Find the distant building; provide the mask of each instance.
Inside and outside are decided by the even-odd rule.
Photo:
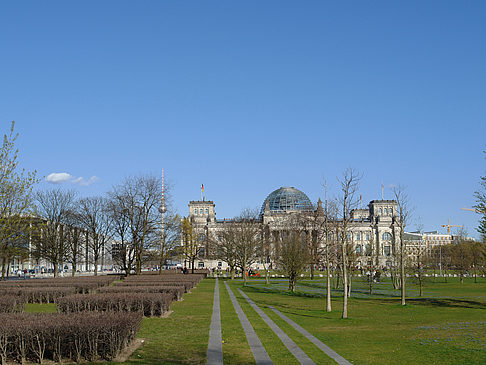
[[[372,200],[365,209],[356,209],[351,212],[352,220],[349,226],[348,235],[348,241],[357,256],[356,265],[361,268],[370,265],[374,259],[374,264],[381,267],[392,266],[394,257],[399,246],[399,232],[397,208],[397,203],[393,200]],[[281,187],[268,195],[262,205],[258,222],[262,227],[262,231],[269,238],[278,239],[288,227],[289,217],[299,214],[313,216],[322,221],[325,218],[321,200],[314,206],[305,193],[293,187]],[[216,219],[215,202],[203,200],[189,202],[189,218],[197,234],[200,245],[199,259],[196,264],[200,268],[226,268],[226,263],[219,260],[212,260],[209,254],[210,250],[209,243],[218,237],[218,233],[231,221],[226,219],[220,220]],[[315,236],[310,230],[308,236]]]

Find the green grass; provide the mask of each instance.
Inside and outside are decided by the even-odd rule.
[[[144,318],[138,337],[145,339],[144,345],[131,356],[125,364],[205,364],[207,347],[209,338],[209,329],[211,320],[214,288],[214,280],[204,280],[189,293],[185,293],[183,301],[172,303],[171,307],[173,311],[168,318]]]
[[[57,308],[56,304],[52,303],[46,304],[31,303],[27,303],[26,305],[25,312],[30,313],[55,313],[57,312]]]
[[[458,278],[449,278],[447,284],[441,279],[426,279],[423,297],[418,297],[418,287],[411,278],[407,283],[407,306],[401,306],[399,292],[394,290],[389,280],[374,285],[374,295],[367,295],[368,284],[364,278],[354,278],[353,283],[353,293],[349,301],[349,319],[341,319],[342,297],[341,290],[333,290],[333,312],[325,312],[325,278],[307,279],[298,282],[296,295],[287,291],[288,283],[285,279],[272,279],[270,285],[265,285],[265,280],[251,278],[248,287],[243,288],[242,280],[220,280],[220,297],[224,364],[251,364],[255,363],[244,333],[223,283],[228,282],[267,351],[275,364],[298,364],[295,359],[261,318],[238,292],[237,287],[241,289],[318,364],[331,364],[333,361],[267,307],[273,306],[306,329],[334,350],[355,364],[486,364],[486,278],[478,278],[478,283],[474,283],[472,278],[466,278],[464,283],[460,283]],[[125,364],[205,364],[213,299],[214,279],[205,279],[189,293],[185,294],[183,301],[173,303],[171,307],[173,311],[167,318],[144,318],[138,337],[145,339],[144,345],[132,355]],[[27,304],[27,312],[56,312],[55,304]]]
[[[289,328],[265,307],[272,305],[302,326],[344,357],[356,364],[408,364],[412,363],[447,364],[480,364],[486,362],[486,280],[482,280],[476,284],[469,280],[462,284],[454,280],[448,284],[436,283],[427,283],[427,297],[411,297],[406,307],[401,307],[399,297],[385,297],[382,293],[371,296],[364,296],[361,291],[368,283],[356,281],[353,285],[360,293],[349,299],[349,319],[341,320],[342,301],[339,290],[333,293],[333,310],[330,314],[325,311],[324,284],[323,279],[310,282],[302,282],[298,287],[299,293],[291,295],[285,290],[287,283],[283,281],[273,281],[269,287],[262,281],[252,280],[244,291],[292,338],[300,345],[298,335]],[[384,290],[394,293],[390,283],[384,283]],[[240,281],[232,283],[232,287],[243,286]],[[409,283],[411,293],[416,289],[415,284]],[[304,349],[305,339],[300,346]],[[312,352],[303,350],[311,356]]]

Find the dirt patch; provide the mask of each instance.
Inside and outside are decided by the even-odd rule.
[[[132,354],[134,352],[144,344],[145,340],[145,339],[136,338],[136,339],[131,342],[119,355],[112,360],[112,361],[119,362],[124,362],[128,360],[128,359]]]

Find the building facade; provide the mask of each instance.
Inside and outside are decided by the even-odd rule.
[[[399,230],[397,208],[397,203],[392,200],[374,200],[369,202],[367,209],[356,209],[351,211],[347,232],[347,241],[355,255],[355,265],[359,268],[363,268],[372,264],[382,268],[392,266],[395,255],[399,246]],[[318,240],[321,247],[325,245],[322,232],[325,218],[325,208],[320,200],[316,204],[312,203],[305,193],[293,187],[282,187],[269,194],[263,203],[257,221],[268,242],[275,242],[287,231],[292,230],[296,222],[295,217],[308,217],[310,222],[305,229],[311,239]],[[223,261],[211,258],[210,243],[215,240],[227,224],[232,224],[232,220],[226,219],[216,219],[215,202],[204,200],[189,201],[189,219],[197,235],[200,246],[197,268],[217,268],[226,269],[227,265]],[[339,219],[334,218],[328,225],[339,227]],[[257,263],[253,266],[257,267],[263,263]],[[329,241],[333,233],[328,234]]]

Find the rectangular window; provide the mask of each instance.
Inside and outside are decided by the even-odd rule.
[[[199,262],[198,264],[198,268],[204,268],[204,262]]]

